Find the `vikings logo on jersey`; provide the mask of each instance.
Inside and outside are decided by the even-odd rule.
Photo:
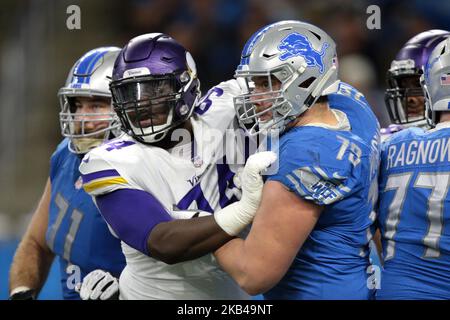
[[[324,43],[322,47],[320,52],[314,49],[311,43],[306,36],[302,35],[298,33],[292,33],[285,37],[278,46],[279,51],[284,51],[279,58],[280,60],[284,61],[291,57],[298,56],[303,56],[305,59],[308,66],[312,67],[316,66],[320,68],[320,73],[323,73],[324,69],[323,59],[322,59],[325,54],[325,52],[328,47],[328,43]]]

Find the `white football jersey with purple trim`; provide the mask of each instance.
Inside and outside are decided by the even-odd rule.
[[[85,190],[93,196],[101,195],[120,189],[136,189],[145,191],[157,198],[173,218],[178,218],[177,210],[200,210],[212,213],[239,199],[242,192],[235,186],[233,179],[238,169],[244,167],[245,159],[239,144],[233,144],[232,140],[241,138],[233,105],[233,97],[242,91],[235,80],[230,80],[212,88],[197,106],[191,119],[195,140],[169,150],[142,144],[125,134],[93,150],[85,156],[80,166],[80,170],[83,176]],[[234,280],[219,268],[212,254],[190,261],[170,265],[152,258],[122,242],[122,249],[128,263],[120,277],[120,299],[249,299],[248,295],[240,289]],[[225,134],[229,148],[223,148]]]

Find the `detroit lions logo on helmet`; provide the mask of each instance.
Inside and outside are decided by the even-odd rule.
[[[311,44],[307,37],[301,34],[297,33],[292,33],[285,37],[278,46],[279,51],[285,51],[280,55],[279,59],[283,61],[289,58],[297,56],[303,56],[306,62],[308,67],[318,66],[321,74],[324,70],[323,58],[325,52],[328,47],[328,43],[324,43],[322,47],[320,52],[314,49]]]

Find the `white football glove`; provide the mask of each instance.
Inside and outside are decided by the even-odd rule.
[[[239,178],[242,189],[242,196],[241,200],[230,205],[213,214],[216,222],[225,232],[232,236],[236,236],[252,221],[261,201],[263,186],[264,185],[261,172],[269,167],[272,163],[276,161],[277,157],[276,153],[269,151],[255,153],[249,157],[243,170]]]
[[[118,279],[114,277],[108,272],[98,269],[91,272],[84,278],[82,283],[80,283],[76,286],[75,290],[79,293],[82,300],[117,300],[119,295],[119,284]]]

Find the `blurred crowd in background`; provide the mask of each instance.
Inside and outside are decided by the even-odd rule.
[[[419,32],[434,28],[450,30],[450,2],[435,0],[422,1],[406,0],[363,1],[337,0],[161,0],[135,0],[127,1],[95,0],[71,1],[61,0],[2,0],[0,4],[0,241],[16,239],[21,236],[38,201],[48,176],[49,157],[61,139],[58,114],[60,109],[56,95],[73,63],[85,52],[93,48],[106,45],[122,46],[131,38],[142,33],[165,32],[181,42],[192,54],[196,62],[204,93],[213,85],[232,77],[240,57],[240,52],[247,39],[262,26],[278,20],[289,19],[303,20],[318,25],[333,37],[337,44],[341,79],[351,84],[364,93],[383,126],[390,124],[384,106],[385,73],[396,53],[407,40]],[[65,10],[73,3],[81,8],[81,30],[69,30],[65,24],[69,15]],[[381,10],[381,29],[369,30],[365,24],[370,14],[365,12],[369,5],[378,5]]]

